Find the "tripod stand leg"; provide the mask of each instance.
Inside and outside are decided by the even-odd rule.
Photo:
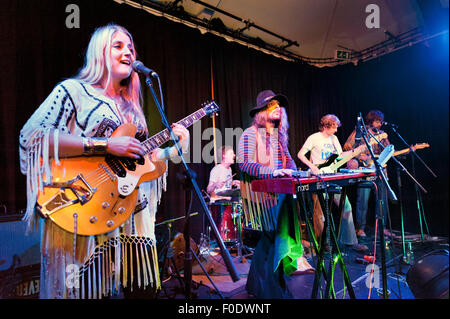
[[[311,299],[317,299],[317,293],[319,288],[322,272],[324,277],[324,278],[328,285],[329,277],[326,271],[325,267],[324,256],[324,252],[327,245],[327,236],[329,227],[328,226],[329,222],[328,213],[328,208],[325,204],[322,194],[318,194],[318,198],[320,203],[321,208],[324,213],[324,224],[323,231],[321,235],[321,244],[318,253],[318,259],[315,274],[312,293]]]
[[[332,243],[332,251],[330,263],[329,272],[328,273],[330,277],[327,282],[326,293],[326,298],[329,298],[330,294],[331,294],[334,300],[336,297],[332,283],[334,274],[335,266],[338,263],[341,269],[344,283],[347,288],[349,295],[352,300],[356,298],[344,260],[341,252],[338,245],[338,241],[336,235],[333,216],[329,213],[330,223],[330,235]],[[345,190],[343,190],[341,194],[339,209],[341,216],[344,209],[345,201]]]
[[[356,298],[351,281],[350,280],[347,269],[345,265],[343,257],[338,245],[337,246],[337,241],[335,231],[332,226],[331,231],[331,235],[333,239],[334,245],[332,249],[332,258],[330,262],[330,267],[331,269],[331,264],[333,264],[333,270],[332,270],[334,273],[334,269],[336,262],[339,263],[344,281],[344,283],[347,288],[349,295],[351,299],[355,299]],[[333,289],[333,297],[336,298],[335,294],[334,293],[334,287]],[[334,224],[334,222],[332,216],[331,217],[332,224]],[[331,291],[330,287],[327,291],[329,294]],[[332,277],[330,281],[329,279],[330,284],[331,286],[332,280],[333,282]]]
[[[201,268],[207,277],[210,282],[213,286],[216,292],[217,292],[221,299],[225,299],[224,298],[222,294],[213,281],[206,270],[201,262],[198,257],[192,249],[192,246],[191,248],[191,252],[192,254],[195,258],[199,264]]]
[[[402,187],[401,182],[401,172],[400,167],[397,167],[396,171],[397,175],[398,196],[399,207],[400,211],[401,225],[401,232],[402,248],[403,254],[402,258],[403,262],[407,263],[406,256],[405,238],[404,221],[404,215],[402,199],[402,195],[401,191]]]
[[[425,217],[422,200],[421,194],[417,185],[418,184],[415,184],[416,198],[417,207],[419,216],[419,220],[421,236],[422,243],[424,243],[425,239],[424,238],[423,223],[425,223],[425,225],[427,232],[428,236],[430,235],[429,232]],[[411,157],[412,161],[412,169],[414,176],[415,174],[415,165],[414,156]]]
[[[321,242],[321,248],[319,248],[318,254],[318,258],[316,268],[312,292],[311,299],[317,299],[317,296],[321,279],[322,273],[323,271],[325,280],[327,280],[327,276],[325,268],[324,257],[323,258],[324,250],[324,249],[326,245],[326,240],[324,235],[326,235],[325,226],[324,228],[324,232],[322,233]]]
[[[380,240],[381,259],[382,273],[383,294],[383,298],[386,299],[388,298],[387,287],[386,258],[385,253],[386,244],[385,242],[384,227],[384,215],[386,202],[385,199],[387,199],[386,189],[383,183],[378,179],[378,189],[380,193],[377,202],[377,215]]]
[[[335,249],[333,246],[328,272],[329,278],[327,278],[327,282],[325,290],[325,299],[329,299],[331,294],[333,299],[337,299],[334,292],[334,288],[332,284],[332,283],[334,279],[335,263],[335,259],[339,257],[335,255]]]
[[[338,262],[341,269],[345,284],[349,293],[350,298],[355,299],[355,295],[342,254],[340,251],[336,234],[333,217],[329,210],[329,204],[328,207],[325,207],[325,222],[324,231],[329,233],[332,249],[331,258],[329,266],[328,275],[326,278],[327,285],[326,286],[326,293],[325,297],[328,298],[332,295],[332,298],[336,298],[334,291],[333,283],[333,279],[334,271],[336,263]],[[345,205],[346,192],[344,187],[340,193],[339,210],[340,214],[344,211]],[[325,203],[322,197],[320,197],[320,203],[323,209]],[[331,205],[331,203],[334,195],[332,194],[330,199],[328,199]]]

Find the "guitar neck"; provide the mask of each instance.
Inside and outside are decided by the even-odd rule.
[[[362,148],[360,149],[356,149],[352,152],[343,157],[342,159],[335,163],[331,165],[330,164],[330,169],[335,170],[339,169],[339,168],[345,164],[353,158],[357,156],[361,153],[363,149]]]
[[[143,142],[142,143],[146,150],[146,155],[152,151],[170,140],[171,140],[171,134],[167,128],[154,135]],[[202,118],[207,114],[203,109],[199,109],[199,110],[186,117],[176,123],[188,128],[189,127]]]
[[[411,148],[406,148],[401,150],[400,150],[393,153],[393,156],[397,156],[405,154],[408,154],[411,150]],[[417,150],[429,147],[429,144],[427,143],[422,143],[420,144],[416,144],[413,146],[412,147],[413,150]]]
[[[393,156],[398,156],[404,154],[406,154],[410,152],[410,149],[408,148],[406,149],[400,150],[393,153]]]
[[[335,170],[339,169],[342,166],[355,157],[362,153],[362,152],[367,150],[367,146],[366,145],[362,145],[360,146],[355,149],[350,153],[346,155],[340,160],[334,164],[330,165],[330,169]],[[374,137],[376,138],[371,138],[369,142],[371,146],[372,145],[378,143],[377,139],[382,139],[387,137],[387,133],[383,133],[376,136]]]

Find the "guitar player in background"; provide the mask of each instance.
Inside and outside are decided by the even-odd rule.
[[[355,211],[356,219],[356,233],[358,237],[366,237],[365,229],[366,225],[366,217],[368,208],[368,204],[371,191],[370,184],[372,183],[360,183],[357,186],[356,213]],[[375,136],[385,133],[381,129],[384,119],[384,114],[378,110],[370,110],[365,118],[365,123],[367,130],[371,132]],[[352,169],[356,169],[360,167],[374,167],[370,154],[367,152],[362,152],[356,157],[348,162],[348,168]],[[344,145],[344,150],[348,151],[364,144],[364,139],[360,136],[356,136],[356,129],[350,135]],[[376,142],[372,147],[375,155],[379,155],[384,149]],[[387,137],[380,139],[381,144],[385,146],[389,145],[390,143]],[[387,171],[385,168],[385,173],[387,177]]]
[[[335,134],[341,125],[339,118],[333,114],[327,114],[321,118],[319,125],[319,131],[309,136],[300,150],[297,155],[300,160],[309,167],[313,174],[320,174],[321,172],[318,166],[326,162],[329,157],[333,154],[337,154],[339,158],[352,156],[352,151],[347,152],[343,152],[341,145]],[[347,246],[351,246],[353,250],[361,252],[368,250],[367,246],[358,243],[352,216],[352,208],[347,196],[344,203],[344,209],[341,216],[338,239],[339,243]],[[318,240],[321,236],[324,225],[324,216],[317,195],[313,194],[313,221],[315,234]],[[334,199],[334,204],[339,205],[340,198],[340,194],[335,194]],[[310,151],[310,160],[305,156]]]
[[[20,161],[22,173],[27,175],[27,209],[25,219],[31,229],[41,228],[41,261],[40,298],[95,298],[110,297],[122,289],[125,297],[151,297],[160,288],[154,224],[157,205],[163,190],[165,174],[157,179],[139,184],[137,205],[126,222],[110,232],[99,235],[75,235],[57,226],[51,219],[40,218],[35,208],[38,195],[45,183],[55,182],[55,174],[50,169],[50,162],[58,163],[61,157],[80,157],[80,167],[92,156],[112,155],[137,159],[144,155],[145,150],[140,142],[148,135],[146,120],[140,102],[141,92],[139,76],[132,70],[132,63],[136,58],[132,35],[124,28],[113,23],[96,29],[92,35],[85,55],[85,64],[75,77],[60,82],[24,125],[20,133]],[[151,154],[151,161],[163,161],[178,155],[176,146],[163,149],[157,148]],[[135,136],[111,136],[111,132],[124,123],[133,123],[138,130]],[[184,153],[189,146],[189,133],[182,125],[174,124],[173,131],[180,138],[179,143]],[[77,275],[68,271],[68,266],[75,266],[85,277],[76,278],[71,285],[69,276]]]

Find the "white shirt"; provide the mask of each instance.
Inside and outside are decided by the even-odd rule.
[[[222,182],[226,181],[225,185],[221,188],[224,189],[231,189],[232,187],[232,172],[231,167],[227,168],[224,166],[220,164],[218,164],[211,170],[210,175],[209,183],[214,182],[212,183]],[[213,190],[216,191],[217,189]]]
[[[309,136],[303,145],[304,153],[305,154],[309,151],[311,151],[311,161],[314,165],[318,165],[322,164],[334,153],[340,155],[342,152],[342,148],[336,136],[335,135],[324,137],[324,134],[320,131]]]

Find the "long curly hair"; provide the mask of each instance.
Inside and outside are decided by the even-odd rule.
[[[284,107],[281,107],[281,119],[274,122],[275,128],[278,129],[278,137],[280,142],[283,147],[287,147],[288,141],[288,131],[289,125],[288,120],[287,113]],[[257,129],[261,128],[265,128],[268,120],[267,117],[267,112],[263,110],[255,114],[252,125],[256,127]]]

